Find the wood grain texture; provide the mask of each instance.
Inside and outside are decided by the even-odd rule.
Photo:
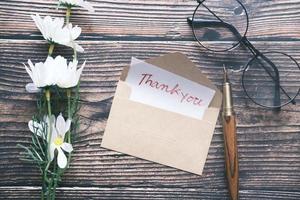
[[[83,28],[83,34],[80,39],[97,40],[151,40],[155,41],[160,40],[193,40],[191,29],[186,22],[186,18],[192,15],[197,3],[193,0],[178,0],[174,1],[162,0],[118,0],[114,1],[100,0],[90,0],[95,7],[96,11],[93,15],[84,10],[75,11],[71,21]],[[253,40],[300,40],[300,0],[276,0],[271,1],[251,0],[243,0],[248,11],[250,20],[249,37]],[[0,2],[0,34],[2,38],[29,39],[41,39],[40,34],[37,30],[30,17],[30,14],[40,13],[42,15],[50,14],[52,16],[64,17],[63,9],[55,10],[57,6],[56,0],[6,0]]]
[[[187,55],[200,69],[209,78],[221,89],[222,73],[221,67],[224,63],[237,69],[250,59],[249,52],[241,48],[229,53],[219,54],[205,53],[193,40],[191,29],[186,22],[186,17],[191,15],[196,5],[193,0],[178,0],[174,1],[160,0],[119,0],[115,1],[97,0],[90,0],[96,7],[96,13],[90,14],[83,10],[77,11],[71,21],[83,28],[80,44],[85,48],[85,53],[80,54],[80,62],[87,58],[87,64],[82,77],[82,85],[81,132],[76,136],[74,157],[71,167],[65,175],[63,182],[58,190],[58,199],[228,199],[228,195],[224,170],[224,159],[222,125],[218,122],[209,152],[203,175],[198,176],[119,153],[100,148],[101,141],[109,111],[119,77],[124,66],[128,65],[132,56],[143,59],[178,51]],[[9,0],[0,2],[0,170],[1,174],[0,185],[0,199],[39,199],[40,174],[32,165],[19,160],[21,149],[15,146],[19,143],[26,145],[30,145],[30,133],[27,124],[35,110],[35,95],[26,93],[24,87],[30,80],[22,64],[30,59],[34,62],[44,61],[47,51],[47,46],[32,22],[29,15],[37,12],[54,16],[64,16],[63,12],[55,9],[57,1],[45,0]],[[235,74],[230,77],[233,85],[233,93],[238,121],[237,127],[240,171],[240,199],[300,199],[300,117],[299,96],[296,105],[288,105],[279,113],[259,108],[246,98],[241,86],[241,74]],[[250,25],[249,36],[255,46],[261,50],[276,50],[288,53],[300,62],[300,0],[278,0],[274,1],[244,0],[250,15]],[[300,75],[296,69],[288,66],[284,70],[295,74],[288,83],[288,89],[300,87]],[[55,55],[62,54],[70,58],[73,51],[58,46],[55,50]]]
[[[236,118],[233,112],[230,116],[224,116],[224,112],[222,117],[223,125],[224,147],[225,168],[227,181],[229,195],[231,200],[238,200],[239,198],[239,170],[238,151],[237,141],[236,126]],[[223,89],[223,93],[224,95],[224,91]]]
[[[227,190],[212,190],[210,191],[205,188],[196,188],[185,189],[177,188],[141,188],[121,187],[117,188],[91,187],[76,187],[70,188],[66,187],[62,187],[57,190],[59,194],[58,200],[63,199],[95,200],[96,199],[123,199],[140,200],[151,199],[157,200],[172,199],[187,199],[191,200],[196,199],[212,199],[221,200],[225,199],[224,194]],[[257,190],[242,190],[240,195],[242,199],[267,199],[278,200],[282,199],[291,200],[300,199],[300,194],[297,192],[292,193],[292,192],[273,191]],[[7,196],[9,200],[20,199],[39,199],[39,192],[38,188],[34,187],[20,187],[16,189],[11,187],[4,187],[0,189],[0,194]]]
[[[180,50],[196,63],[199,67],[219,88],[222,84],[220,60],[232,55],[231,65],[239,66],[247,56],[247,51],[228,55],[223,54],[209,55],[204,54],[195,42],[127,42],[117,42],[87,41],[81,43],[87,51],[79,56],[88,59],[82,78],[82,97],[84,101],[80,112],[82,127],[74,145],[75,152],[73,162],[70,169],[65,175],[63,187],[78,187],[84,197],[92,198],[96,196],[105,199],[106,195],[101,196],[103,188],[112,188],[111,192],[107,189],[107,195],[117,198],[124,198],[132,192],[125,188],[132,188],[140,192],[136,198],[158,198],[160,194],[162,198],[202,199],[202,195],[207,199],[226,199],[227,195],[224,171],[224,160],[222,126],[218,123],[209,152],[203,175],[202,177],[129,156],[100,148],[101,140],[117,82],[123,67],[129,63],[132,55],[144,59]],[[300,183],[300,157],[299,152],[300,128],[300,106],[287,106],[279,113],[260,109],[255,105],[247,100],[240,86],[240,75],[232,75],[233,92],[238,120],[237,132],[238,136],[239,150],[241,199],[271,199],[274,191],[280,196],[291,199],[299,197]],[[30,144],[30,133],[27,128],[27,122],[34,112],[35,104],[34,95],[26,93],[24,87],[30,80],[21,63],[30,58],[35,62],[42,61],[46,52],[44,41],[10,40],[0,40],[0,47],[0,108],[0,147],[1,173],[0,188],[10,186],[16,189],[16,196],[22,195],[22,190],[15,186],[29,186],[34,187],[40,185],[39,172],[30,165],[18,160],[20,151],[16,144],[20,143],[26,145]],[[276,42],[276,50],[280,49],[292,54],[296,58],[300,59],[300,42]],[[273,46],[275,42],[255,42],[258,49]],[[84,187],[97,187],[97,191],[91,193]],[[67,189],[62,189],[63,194],[68,193],[73,194],[78,190],[71,192]],[[11,196],[11,194],[2,189],[3,196]],[[150,196],[142,195],[149,190]],[[72,52],[65,52],[70,56]],[[162,190],[156,194],[155,190]]]

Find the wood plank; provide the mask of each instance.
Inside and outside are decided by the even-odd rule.
[[[174,1],[162,0],[133,0],[119,0],[115,1],[97,0],[91,0],[95,7],[96,11],[93,15],[85,11],[75,11],[71,21],[83,28],[83,34],[80,39],[91,40],[155,40],[193,40],[192,31],[185,19],[192,15],[197,3],[193,0],[178,0]],[[250,20],[250,24],[248,36],[253,40],[300,40],[300,13],[298,12],[300,8],[300,0],[276,0],[271,1],[251,0],[245,0],[244,2],[249,14]],[[56,10],[57,0],[34,0],[30,1],[16,0],[0,1],[0,38],[31,39],[40,39],[41,37],[29,15],[31,14],[40,13],[43,15],[48,14],[55,16],[64,17],[63,10]]]
[[[222,80],[222,70],[218,70],[224,64],[237,70],[246,63],[250,58],[250,53],[243,49],[238,49],[228,53],[205,53],[202,48],[198,46],[196,42],[138,42],[111,42],[81,42],[86,49],[85,54],[80,54],[80,59],[87,59],[89,67],[86,67],[83,77],[82,92],[86,94],[92,94],[96,92],[104,93],[106,98],[112,97],[118,80],[123,67],[127,65],[130,61],[131,55],[143,59],[160,55],[171,52],[179,51],[189,56],[191,60],[198,64],[203,73],[221,88]],[[24,86],[29,80],[22,64],[26,62],[28,58],[35,62],[39,62],[45,59],[47,48],[45,42],[41,41],[24,41],[2,40],[1,49],[2,53],[0,55],[3,63],[0,70],[3,76],[0,80],[2,85],[2,90],[8,90],[17,92],[15,93],[5,93],[2,95],[8,95],[13,94],[12,98],[20,100],[30,98],[28,94],[24,97],[17,96],[20,92],[24,92]],[[259,42],[254,44],[260,50],[266,49],[274,51],[281,51],[290,54],[298,61],[300,57],[299,50],[297,46],[298,42]],[[241,74],[234,74],[230,77],[234,86],[234,95],[236,98],[237,107],[245,108],[243,107],[249,104],[249,109],[254,109],[259,106],[256,106],[247,99],[241,86]],[[284,69],[294,75],[289,86],[296,91],[299,84],[298,76],[300,71],[294,66]],[[72,52],[70,49],[63,48],[58,46],[56,54],[64,54],[70,59]],[[87,100],[91,101],[104,99],[104,96],[99,99],[99,95],[90,95],[83,97]],[[283,110],[294,111],[298,111],[298,106],[288,106]],[[24,75],[27,79],[20,80]]]
[[[121,199],[128,196],[134,198],[150,197],[159,199],[168,197],[193,199],[202,196],[213,199],[217,194],[220,199],[227,197],[224,170],[222,129],[218,122],[209,152],[203,175],[198,176],[126,155],[100,148],[101,141],[112,99],[121,70],[130,62],[131,55],[143,59],[180,50],[196,63],[203,72],[217,85],[221,85],[221,70],[222,62],[238,67],[248,59],[248,53],[242,50],[233,52],[229,54],[204,54],[195,42],[176,41],[172,42],[144,42],[126,41],[120,42],[86,41],[81,43],[87,52],[80,55],[81,61],[86,57],[87,65],[82,76],[82,88],[83,106],[80,112],[82,128],[74,144],[75,152],[71,167],[65,175],[62,187],[97,187],[91,193],[88,188],[74,188],[77,190],[62,188],[62,198],[67,198],[68,194],[73,197],[80,193],[83,198],[104,198],[112,197]],[[240,86],[240,75],[232,75],[234,98],[237,106],[238,126],[238,140],[240,163],[240,180],[243,199],[273,199],[277,198],[294,199],[299,198],[300,184],[300,160],[299,151],[300,129],[299,106],[287,106],[278,114],[271,111],[260,109],[252,103],[247,101]],[[28,146],[30,142],[30,133],[27,127],[27,122],[34,112],[35,104],[35,95],[26,93],[24,87],[30,80],[21,63],[29,58],[36,62],[44,60],[47,53],[44,41],[0,40],[0,170],[2,174],[0,182],[0,195],[12,198],[19,198],[24,192],[23,186],[36,186],[41,184],[38,172],[33,166],[19,160],[20,149],[16,146],[17,142]],[[257,48],[267,48],[271,47],[292,54],[296,59],[300,59],[300,42],[255,42]],[[57,53],[64,53],[70,57],[72,52],[59,47]],[[37,195],[36,189],[31,189],[23,195]],[[11,190],[6,190],[4,186],[12,186]],[[114,188],[105,190],[106,186]],[[296,80],[293,85],[299,85]]]
[[[226,199],[227,190],[221,190],[202,188],[193,188],[189,189],[175,188],[132,188],[120,187],[116,188],[94,187],[73,187],[71,188],[65,187],[57,189],[57,199],[80,199],[84,200],[89,199],[129,199],[133,200],[152,199],[158,200],[169,199],[215,199]],[[265,199],[275,200],[280,199],[291,200],[300,199],[300,192],[285,192],[273,190],[268,191],[258,190],[240,190],[240,199],[243,200]],[[0,187],[0,196],[7,199],[39,199],[39,188],[35,187]]]

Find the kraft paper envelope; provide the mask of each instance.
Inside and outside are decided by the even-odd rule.
[[[105,148],[113,150],[158,163],[196,174],[201,175],[203,170],[221,105],[222,95],[220,91],[203,75],[185,55],[178,53],[173,53],[164,56],[147,60],[146,62],[205,86],[216,91],[214,97],[201,120],[193,118],[140,103],[129,100],[131,89],[125,81],[129,69],[125,68],[118,84],[101,146]]]

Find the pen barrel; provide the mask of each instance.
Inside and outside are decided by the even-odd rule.
[[[239,184],[239,176],[238,155],[237,143],[236,126],[236,119],[235,115],[229,116],[223,115],[223,125],[224,145],[225,161],[226,173],[228,185],[229,192],[231,199],[232,200],[237,200],[238,198]]]

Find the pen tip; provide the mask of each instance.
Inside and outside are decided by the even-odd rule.
[[[228,82],[228,77],[227,70],[225,66],[225,64],[223,64],[224,76],[224,83],[227,82]]]
[[[223,64],[223,67],[224,73],[227,73],[227,70],[225,64]]]

